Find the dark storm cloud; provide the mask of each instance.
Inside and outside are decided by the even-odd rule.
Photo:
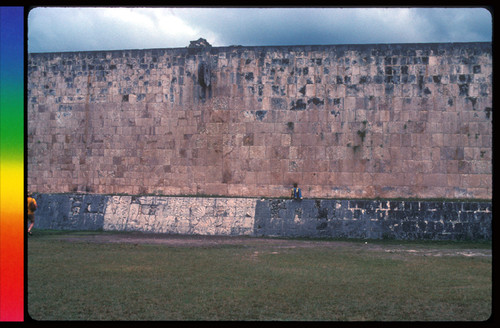
[[[422,8],[420,9],[414,9],[414,14],[422,23],[423,33],[424,33],[438,42],[446,42],[446,40],[461,41],[491,41],[492,19],[490,12],[484,9],[466,9],[452,8],[446,9],[442,8],[438,9]]]
[[[450,8],[373,8],[369,9],[351,8],[299,8],[271,9],[228,9],[222,12],[207,10],[195,13],[180,13],[183,20],[220,34],[222,44],[263,45],[322,44],[355,43],[439,42],[491,41],[491,14],[484,9]]]
[[[449,42],[491,41],[492,29],[492,16],[487,10],[479,8],[118,8],[37,8],[30,13],[28,20],[28,51],[35,52],[98,50],[186,47],[190,41],[203,37],[215,46],[242,45],[248,46],[265,45],[298,45],[376,43]]]

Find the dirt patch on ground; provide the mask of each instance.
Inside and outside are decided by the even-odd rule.
[[[478,257],[491,257],[492,253],[491,249],[452,249],[428,248],[416,247],[408,245],[384,245],[376,243],[366,242],[355,242],[312,240],[288,239],[255,237],[245,236],[212,236],[190,235],[178,235],[151,233],[129,232],[131,233],[116,233],[92,234],[67,237],[62,237],[63,240],[71,242],[108,243],[119,243],[164,245],[170,247],[209,247],[232,246],[267,248],[273,248],[277,250],[285,248],[302,248],[321,247],[358,250],[385,252],[388,256],[395,257],[410,255],[425,256],[455,256]]]

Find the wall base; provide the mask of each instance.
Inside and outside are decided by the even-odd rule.
[[[136,231],[176,234],[274,236],[287,237],[389,239],[406,240],[422,239],[433,240],[492,240],[492,202],[363,200],[306,199],[300,201],[287,199],[228,198],[206,197],[126,196],[118,196],[87,194],[36,194],[35,198],[39,206],[36,215],[35,229],[77,230]]]

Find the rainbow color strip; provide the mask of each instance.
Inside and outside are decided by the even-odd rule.
[[[0,321],[24,321],[24,199],[24,7],[0,7]]]

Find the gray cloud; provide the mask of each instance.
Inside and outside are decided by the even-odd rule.
[[[443,42],[450,40],[458,42],[462,40],[465,41],[491,41],[492,21],[491,15],[486,9],[466,9],[452,8],[446,9],[442,8],[438,9],[420,8],[414,10],[415,15],[422,23],[422,31],[426,36],[433,37],[438,42]]]
[[[28,52],[41,52],[129,49],[184,47],[189,46],[189,41],[204,37],[214,46],[243,45],[249,46],[262,45],[292,45],[378,43],[449,42],[492,41],[492,18],[487,10],[479,8],[116,8],[73,8],[36,8],[28,14]]]

